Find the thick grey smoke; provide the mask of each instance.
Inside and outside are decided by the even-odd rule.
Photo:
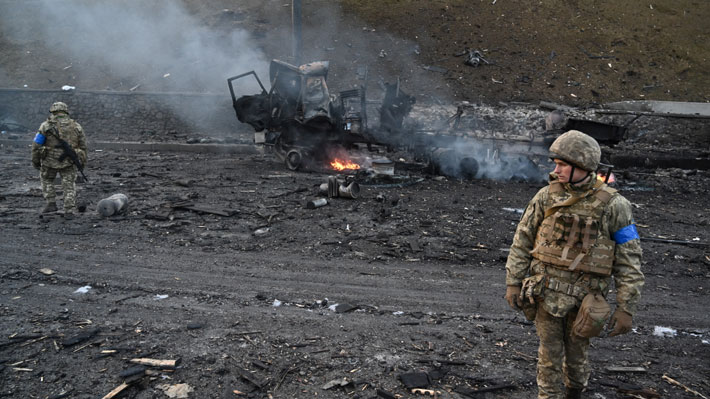
[[[77,89],[99,89],[174,92],[201,92],[224,94],[222,105],[228,100],[226,78],[254,69],[268,87],[268,60],[255,45],[249,33],[240,28],[240,18],[246,18],[237,9],[201,16],[187,10],[183,2],[176,0],[0,0],[0,35],[19,46],[45,47],[66,64],[53,69],[70,68],[78,74],[99,74],[109,87],[82,87],[80,78],[76,83]],[[337,2],[324,7],[303,5],[303,56],[300,63],[329,59],[337,48],[344,58],[332,60],[328,83],[331,93],[365,84],[360,72],[367,69],[368,99],[382,98],[382,82],[393,83],[401,77],[402,90],[415,96],[421,106],[414,116],[417,123],[411,129],[439,130],[439,122],[451,117],[456,109],[448,109],[445,115],[424,115],[431,110],[423,103],[435,94],[424,91],[425,87],[443,87],[436,97],[451,105],[456,100],[448,91],[442,75],[424,68],[415,38],[399,38],[359,23],[341,24],[343,16]],[[460,161],[471,158],[476,160],[476,177],[503,179],[519,177],[528,180],[533,172],[527,158],[518,156],[519,151],[509,151],[501,145],[491,146],[475,141],[477,134],[471,134],[465,142],[435,141],[429,143],[432,149],[445,148],[439,161],[448,174],[455,176],[471,174],[471,165]],[[495,110],[473,107],[471,116],[456,134],[510,132],[521,131],[523,135],[535,131],[535,127],[515,125],[530,119],[528,115],[510,115],[506,118]],[[277,57],[293,63],[286,55],[291,46],[290,26],[283,25],[280,29],[269,29],[267,42],[281,48]],[[217,105],[210,104],[201,109],[176,109],[174,114],[187,121],[209,120],[217,112]],[[242,94],[255,94],[260,90],[253,79],[241,79],[236,90]],[[32,54],[27,54],[27,68],[38,68],[32,62]],[[57,88],[75,83],[58,81]],[[377,111],[371,110],[372,121],[375,126]],[[274,2],[263,2],[264,7],[274,6]],[[358,70],[357,76],[351,76],[353,68]],[[243,3],[233,2],[235,8]]]
[[[528,154],[517,152],[510,146],[501,143],[496,146],[473,139],[465,144],[452,147],[454,155],[441,162],[449,162],[448,166],[451,171],[450,175],[457,177],[472,177],[496,180],[511,180],[533,182],[545,182],[547,174],[539,165],[533,162],[534,154]],[[476,167],[475,176],[467,176],[469,172],[466,166],[471,162],[466,159],[474,159]],[[459,161],[454,163],[455,159]]]
[[[102,70],[112,77],[121,79],[122,87],[109,87],[115,90],[127,90],[138,85],[157,88],[164,91],[225,92],[226,78],[246,69],[256,69],[259,74],[267,70],[268,65],[260,51],[251,46],[248,33],[239,29],[224,31],[210,29],[205,23],[192,17],[178,1],[113,0],[67,0],[61,1],[41,0],[12,3],[4,3],[0,26],[5,36],[17,36],[31,33],[32,39],[44,42],[51,51],[69,58],[76,69],[87,67]]]
[[[543,132],[543,124],[545,113],[536,109],[514,107],[503,109],[465,103],[458,108],[451,106],[428,107],[416,106],[405,126],[413,134],[429,133],[424,136],[433,163],[443,175],[459,178],[482,178],[498,180],[515,180],[533,182],[545,182],[547,174],[551,169],[548,159],[547,143],[538,136]],[[458,112],[462,112],[459,118],[453,118]]]

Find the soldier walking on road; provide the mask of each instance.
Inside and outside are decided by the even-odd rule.
[[[41,124],[32,145],[32,165],[40,171],[41,188],[46,203],[41,213],[57,212],[56,193],[54,183],[57,173],[61,175],[65,218],[72,218],[77,210],[76,203],[76,186],[77,170],[83,168],[87,160],[87,146],[84,132],[80,124],[70,118],[67,105],[62,102],[56,102],[50,106],[50,116]]]
[[[506,300],[513,309],[522,309],[529,320],[534,320],[539,340],[537,372],[538,398],[579,398],[589,379],[588,350],[590,339],[601,333],[611,313],[606,298],[613,280],[616,291],[616,309],[609,320],[610,336],[624,334],[630,331],[644,281],[641,266],[642,252],[629,201],[597,177],[596,171],[600,162],[601,150],[596,140],[582,132],[571,130],[558,137],[549,148],[555,165],[549,185],[541,189],[528,204],[517,228],[506,266]],[[563,395],[563,381],[566,389]]]

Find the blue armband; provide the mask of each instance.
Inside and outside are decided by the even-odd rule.
[[[44,135],[39,132],[37,132],[36,136],[35,134],[34,142],[40,145],[44,145],[46,138]]]
[[[623,244],[629,241],[636,239],[640,239],[637,229],[635,224],[631,224],[620,229],[613,234],[613,240],[618,244]]]

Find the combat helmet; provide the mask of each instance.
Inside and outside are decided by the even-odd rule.
[[[63,112],[67,114],[69,113],[68,110],[68,106],[63,102],[55,102],[50,106],[50,110],[48,110],[52,113]]]
[[[593,172],[598,168],[601,157],[601,150],[599,145],[595,139],[586,134],[576,130],[570,130],[557,138],[550,147],[550,158],[562,160],[574,166],[589,172]]]

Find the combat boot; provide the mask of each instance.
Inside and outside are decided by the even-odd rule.
[[[48,213],[55,212],[58,210],[55,202],[47,202],[45,206],[42,210],[41,213]]]
[[[65,209],[64,216],[65,219],[69,220],[74,218],[76,214],[76,208],[68,208],[70,209]]]
[[[570,387],[566,388],[566,392],[565,399],[581,399],[582,388],[568,388]]]

